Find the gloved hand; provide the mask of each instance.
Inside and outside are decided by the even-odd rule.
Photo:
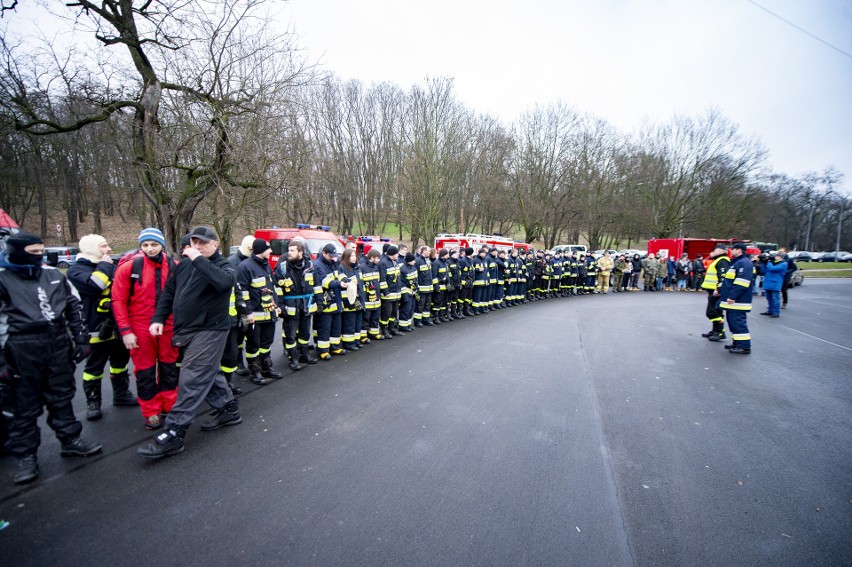
[[[92,348],[88,341],[88,336],[82,335],[75,339],[73,350],[72,358],[75,364],[84,360],[92,353]]]

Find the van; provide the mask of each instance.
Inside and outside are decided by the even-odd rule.
[[[569,255],[573,255],[574,253],[578,253],[587,254],[587,247],[583,245],[575,244],[561,244],[554,247],[550,252],[554,254],[558,252],[565,253],[567,252]]]
[[[291,239],[298,238],[305,242],[306,251],[310,253],[311,260],[315,260],[323,248],[328,244],[334,245],[338,254],[342,253],[344,248],[339,239],[328,226],[303,224],[299,223],[294,228],[284,228],[274,227],[255,230],[254,237],[264,239],[269,242],[272,252],[269,262],[273,270],[282,256],[286,259]]]

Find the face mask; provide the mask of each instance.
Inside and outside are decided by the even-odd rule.
[[[9,247],[8,258],[9,262],[13,264],[24,266],[41,267],[43,264],[43,255],[37,254],[32,254],[22,249],[18,250],[13,247]]]

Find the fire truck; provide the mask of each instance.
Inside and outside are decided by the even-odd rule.
[[[699,255],[706,258],[716,245],[721,243],[729,247],[737,243],[744,243],[748,245],[747,254],[761,254],[761,249],[750,244],[751,240],[727,239],[676,238],[672,239],[651,239],[648,243],[648,255],[660,255],[666,257],[673,257],[678,260],[685,252],[690,259],[695,259]]]
[[[457,250],[467,247],[473,247],[476,253],[481,246],[486,245],[490,247],[495,247],[499,250],[509,251],[514,248],[521,253],[526,253],[532,248],[529,244],[522,242],[515,241],[510,238],[500,236],[468,233],[466,234],[440,234],[436,236],[434,243],[434,248],[438,250],[443,249]]]
[[[272,252],[269,262],[272,269],[274,269],[281,256],[287,257],[290,241],[297,237],[304,241],[306,249],[310,254],[311,259],[315,260],[317,256],[327,244],[333,244],[338,253],[342,253],[344,247],[340,240],[328,226],[304,224],[300,223],[292,228],[284,228],[276,227],[259,229],[254,232],[255,238],[263,238],[269,242]]]
[[[384,243],[394,244],[394,241],[390,238],[378,236],[346,236],[339,239],[344,246],[350,243],[356,243],[356,251],[359,257],[363,254],[367,253],[374,247],[378,247],[380,253]]]

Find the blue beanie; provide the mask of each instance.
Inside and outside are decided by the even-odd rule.
[[[163,234],[159,229],[150,227],[144,229],[140,234],[138,240],[140,245],[146,241],[152,241],[156,242],[160,244],[164,247],[166,246],[165,240]]]

